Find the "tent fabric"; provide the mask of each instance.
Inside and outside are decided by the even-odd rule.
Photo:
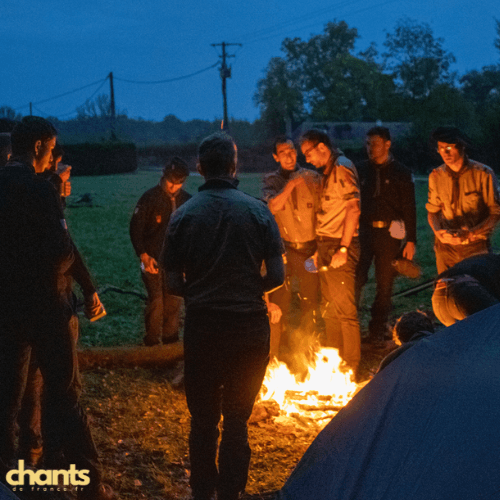
[[[463,500],[485,500],[500,499],[500,305],[495,305],[418,342],[380,372],[337,414],[312,443],[278,494],[279,500]]]

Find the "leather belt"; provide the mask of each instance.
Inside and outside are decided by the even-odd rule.
[[[296,250],[302,250],[307,248],[308,249],[312,247],[315,247],[317,241],[313,240],[305,242],[292,242],[285,240],[284,239],[284,243],[286,247]]]
[[[384,228],[389,227],[390,224],[388,222],[382,221],[372,221],[371,225],[375,228]]]

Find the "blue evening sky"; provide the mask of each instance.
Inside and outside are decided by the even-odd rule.
[[[427,22],[432,28],[435,36],[444,38],[444,47],[455,55],[457,62],[453,67],[460,75],[469,70],[500,62],[500,52],[494,48],[495,18],[500,19],[499,0],[451,0],[439,2],[432,0],[246,0],[142,0],[138,3],[127,0],[0,0],[0,35],[2,76],[0,80],[0,106],[7,105],[24,114],[29,113],[28,102],[34,103],[34,114],[56,116],[64,120],[76,115],[75,109],[92,96],[109,91],[109,82],[104,81],[111,70],[114,74],[116,106],[120,110],[126,110],[129,117],[159,120],[171,113],[183,120],[199,118],[211,120],[222,116],[221,80],[216,66],[192,77],[168,83],[132,83],[124,81],[147,82],[166,80],[192,74],[217,63],[222,48],[210,46],[216,43],[241,43],[242,47],[228,47],[233,76],[228,81],[228,107],[230,117],[253,120],[259,116],[253,101],[257,83],[270,59],[281,55],[280,46],[284,37],[307,37],[321,32],[327,21],[344,19],[350,27],[356,27],[360,36],[356,49],[365,49],[373,40],[382,52],[386,32],[393,31],[396,21],[403,17]],[[82,87],[86,88],[57,99],[51,98]]]

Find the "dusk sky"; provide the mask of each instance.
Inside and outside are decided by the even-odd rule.
[[[104,80],[111,70],[115,79],[115,98],[118,111],[126,111],[129,117],[160,121],[170,113],[184,120],[197,118],[211,120],[222,116],[221,82],[217,66],[195,76],[168,83],[132,83],[124,81],[147,82],[166,80],[193,74],[217,63],[222,48],[210,46],[222,42],[243,44],[227,48],[235,57],[228,60],[232,67],[232,78],[228,80],[228,109],[230,118],[255,120],[259,113],[252,100],[258,83],[271,57],[283,55],[279,47],[286,36],[308,39],[310,35],[321,33],[327,21],[344,20],[360,34],[355,51],[365,49],[373,40],[381,53],[386,32],[392,32],[398,19],[405,17],[429,23],[436,37],[444,37],[444,47],[455,55],[457,62],[452,68],[461,75],[467,71],[500,62],[500,53],[495,47],[495,18],[500,19],[499,0],[461,0],[437,2],[433,0],[308,0],[251,0],[246,2],[223,0],[143,0],[139,2],[99,0],[0,0],[0,15],[2,27],[0,32],[2,77],[0,81],[0,106],[8,105],[24,115],[29,113],[29,101],[34,103],[33,114],[68,119],[76,115],[75,108],[99,93],[109,93],[109,82]],[[50,99],[82,87],[86,88],[57,99]]]

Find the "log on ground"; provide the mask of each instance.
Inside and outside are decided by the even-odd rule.
[[[172,344],[152,346],[127,346],[105,347],[93,347],[78,350],[78,354],[79,366],[81,370],[97,368],[129,367],[140,367],[147,368],[171,366],[184,358],[183,346],[181,342],[177,342]]]

